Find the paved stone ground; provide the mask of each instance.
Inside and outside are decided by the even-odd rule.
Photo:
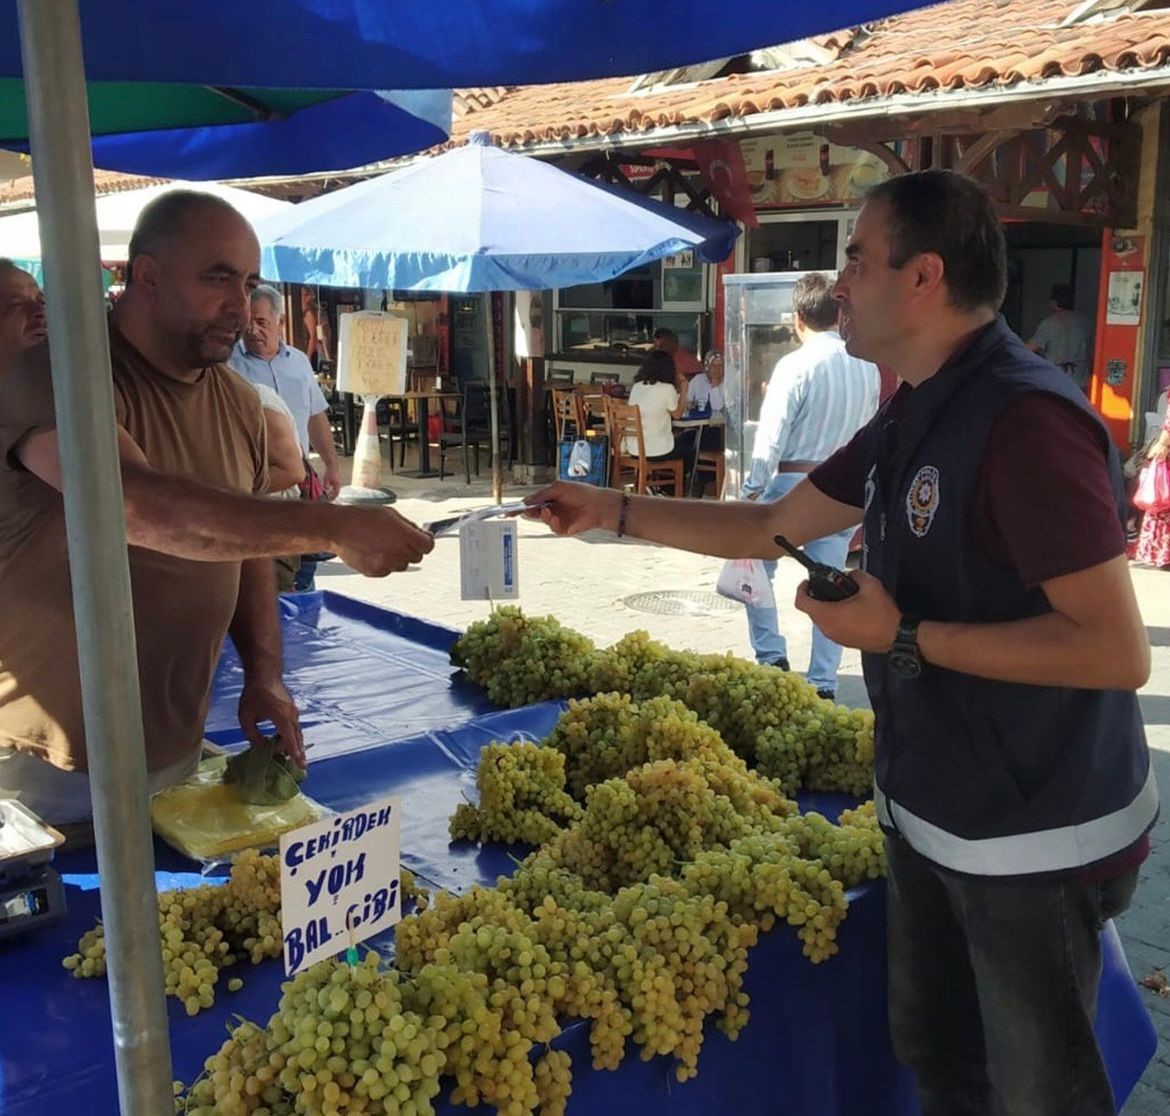
[[[531,614],[553,613],[564,623],[604,645],[639,627],[672,646],[751,655],[742,609],[731,604],[705,615],[653,615],[630,608],[623,600],[635,594],[663,590],[711,590],[721,562],[599,533],[574,539],[556,538],[539,524],[521,522],[520,605]],[[1134,569],[1134,579],[1153,646],[1153,674],[1140,699],[1162,794],[1162,815],[1152,835],[1152,854],[1143,869],[1135,903],[1118,925],[1136,979],[1160,969],[1170,974],[1170,573]],[[457,540],[442,538],[424,564],[380,582],[360,577],[336,560],[319,567],[317,586],[458,628],[488,614],[487,603],[460,601]],[[420,523],[491,502],[486,477],[465,485],[461,477],[442,482],[409,480],[388,474],[386,480],[399,496],[398,510]],[[1122,1116],[1165,1116],[1170,1110],[1170,998],[1142,991],[1160,1037],[1158,1054],[1125,1106]],[[783,605],[792,599],[801,577],[797,563],[783,562],[775,586],[794,668],[802,669],[808,662],[810,628],[806,618]],[[838,699],[854,706],[867,704],[858,654],[846,651],[841,670]],[[509,487],[504,498],[514,499],[533,489]]]

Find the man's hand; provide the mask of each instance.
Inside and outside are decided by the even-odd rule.
[[[339,465],[336,458],[326,464],[323,480],[323,498],[328,501],[333,501],[337,496],[341,487],[341,478]]]
[[[548,505],[525,514],[529,518],[539,518],[558,535],[575,535],[591,529],[600,528],[616,530],[622,495],[614,489],[602,489],[585,483],[561,481],[525,498],[525,504],[544,503]]]
[[[816,601],[808,595],[808,581],[803,581],[798,588],[795,602],[796,608],[807,614],[827,638],[841,645],[875,653],[887,653],[893,644],[902,613],[880,581],[863,571],[853,571],[851,575],[859,585],[859,592],[845,601],[832,602]]]
[[[246,678],[238,708],[238,715],[241,727],[250,743],[257,746],[263,743],[264,735],[258,725],[269,720],[275,727],[278,736],[277,751],[286,753],[299,767],[306,767],[305,752],[297,708],[280,678]]]
[[[379,577],[406,570],[410,564],[419,562],[434,546],[433,536],[415,525],[391,508],[376,508],[340,507],[330,513],[345,516],[334,530],[337,536],[334,548],[342,560],[367,577]]]

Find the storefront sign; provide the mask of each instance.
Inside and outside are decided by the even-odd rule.
[[[396,924],[402,916],[399,877],[399,799],[395,795],[282,835],[280,842],[281,874],[281,917],[284,933],[285,972],[290,977],[317,961],[342,952]]]
[[[833,144],[810,132],[740,141],[754,203],[757,209],[793,207],[858,201],[867,190],[889,176],[888,168],[877,156],[865,151]]]

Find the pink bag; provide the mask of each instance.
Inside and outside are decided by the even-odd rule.
[[[1141,471],[1133,503],[1140,510],[1153,513],[1160,513],[1170,511],[1170,458],[1148,462]]]

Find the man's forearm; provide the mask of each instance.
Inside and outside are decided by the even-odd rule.
[[[327,468],[335,467],[338,463],[337,453],[330,424],[327,413],[323,412],[310,417],[308,427],[311,448],[320,456]]]
[[[1081,625],[1060,613],[1052,612],[1033,618],[993,624],[974,624],[922,621],[917,638],[923,659],[928,663],[957,672],[989,679],[1033,685],[1096,689],[1135,689],[1144,684],[1149,668],[1148,658],[1137,641],[1108,635]]]
[[[328,504],[245,496],[220,490],[191,480],[138,467],[124,467],[123,474],[128,542],[178,557],[205,561],[238,560],[339,549],[335,529],[341,509]]]
[[[780,533],[799,546],[861,522],[862,511],[830,499],[808,482],[802,482],[781,500],[773,503],[670,500],[652,497],[631,497],[626,519],[626,534],[676,548],[724,558],[775,558],[782,554],[773,537]],[[606,526],[615,531],[621,507],[616,493]]]
[[[255,558],[242,561],[237,606],[229,630],[233,642],[240,656],[246,677],[253,679],[279,679],[282,672],[282,642],[277,607],[277,593],[274,567],[272,558]]]

